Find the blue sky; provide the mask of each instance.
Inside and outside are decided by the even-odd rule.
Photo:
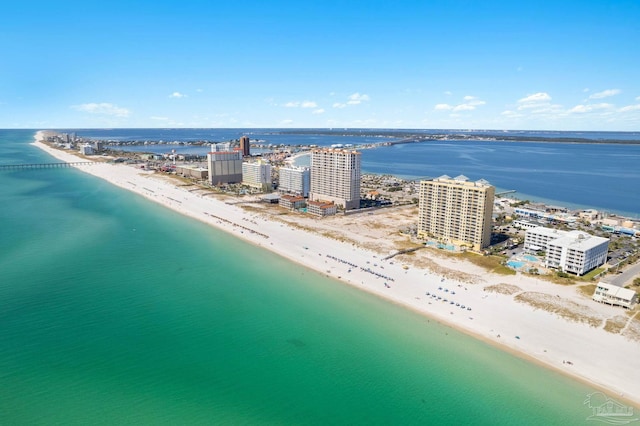
[[[182,127],[329,127],[592,130],[640,131],[640,1],[595,0],[591,1],[345,1],[159,1],[114,0],[109,2],[51,1],[43,2],[24,0],[1,7],[0,27],[0,128]]]

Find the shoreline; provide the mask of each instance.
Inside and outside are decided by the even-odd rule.
[[[526,304],[509,301],[504,294],[486,292],[483,287],[508,282],[531,292],[535,290],[550,292],[574,301],[573,290],[524,276],[494,276],[474,270],[472,266],[454,261],[454,267],[474,275],[478,282],[472,283],[443,277],[427,268],[414,267],[404,268],[403,262],[394,259],[383,261],[380,253],[308,231],[294,228],[282,222],[270,220],[263,215],[217,199],[186,190],[150,172],[129,166],[100,163],[87,167],[80,165],[76,168],[140,195],[157,203],[222,230],[260,247],[265,248],[298,264],[404,307],[521,358],[565,375],[612,395],[616,399],[640,408],[640,384],[633,380],[640,366],[637,355],[640,343],[583,323],[569,321]],[[34,145],[62,161],[78,161],[78,157],[71,153],[57,150],[38,142],[44,132],[36,132]],[[457,292],[453,299],[474,308],[470,311],[425,296],[426,292],[445,295],[438,287],[447,287],[447,297]],[[589,307],[601,315],[623,315],[624,311],[597,304]],[[564,360],[572,360],[570,365],[564,364]],[[610,371],[613,364],[617,371]],[[349,266],[345,261],[357,266]]]

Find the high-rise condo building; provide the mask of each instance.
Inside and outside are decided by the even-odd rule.
[[[308,197],[310,188],[310,169],[306,167],[287,166],[289,167],[279,167],[278,187],[278,191],[282,193],[286,193],[300,195],[304,197]]]
[[[316,149],[311,152],[311,167],[309,200],[314,201],[331,201],[347,210],[360,208],[361,158],[361,153],[353,150],[331,149]]]
[[[243,157],[249,157],[250,155],[250,138],[245,135],[240,138],[240,149],[242,153]]]
[[[222,143],[217,143],[211,144],[211,152],[221,152],[232,151],[230,142],[224,142]]]
[[[265,191],[272,189],[271,165],[261,160],[254,162],[244,162],[242,165],[242,183],[249,186]]]
[[[209,184],[216,185],[228,183],[238,183],[242,181],[242,154],[238,151],[221,151],[219,152],[209,152],[207,155],[207,161],[209,177]]]
[[[484,180],[470,181],[464,175],[453,178],[445,175],[435,179],[420,181],[419,206],[418,237],[424,239],[435,239],[458,246],[465,246],[478,252],[490,244],[493,206],[495,188]]]

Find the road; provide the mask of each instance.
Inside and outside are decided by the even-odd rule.
[[[635,277],[640,276],[640,263],[636,263],[636,264],[626,268],[621,274],[617,274],[606,278],[602,281],[621,287],[623,287],[631,283]]]

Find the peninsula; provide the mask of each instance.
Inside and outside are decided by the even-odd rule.
[[[196,219],[328,276],[413,310],[527,359],[589,383],[607,392],[612,397],[640,407],[640,383],[636,379],[640,366],[640,319],[638,313],[596,303],[572,286],[561,286],[530,275],[503,275],[492,273],[461,258],[440,255],[437,249],[424,249],[398,254],[404,248],[410,248],[408,237],[398,231],[415,221],[415,206],[373,211],[368,215],[338,216],[319,219],[293,214],[275,214],[256,198],[242,203],[232,197],[217,195],[153,172],[124,164],[100,163],[82,164],[82,158],[67,151],[56,149],[42,142],[44,133],[36,132],[34,145],[61,161],[74,163],[74,167],[185,215]]]

